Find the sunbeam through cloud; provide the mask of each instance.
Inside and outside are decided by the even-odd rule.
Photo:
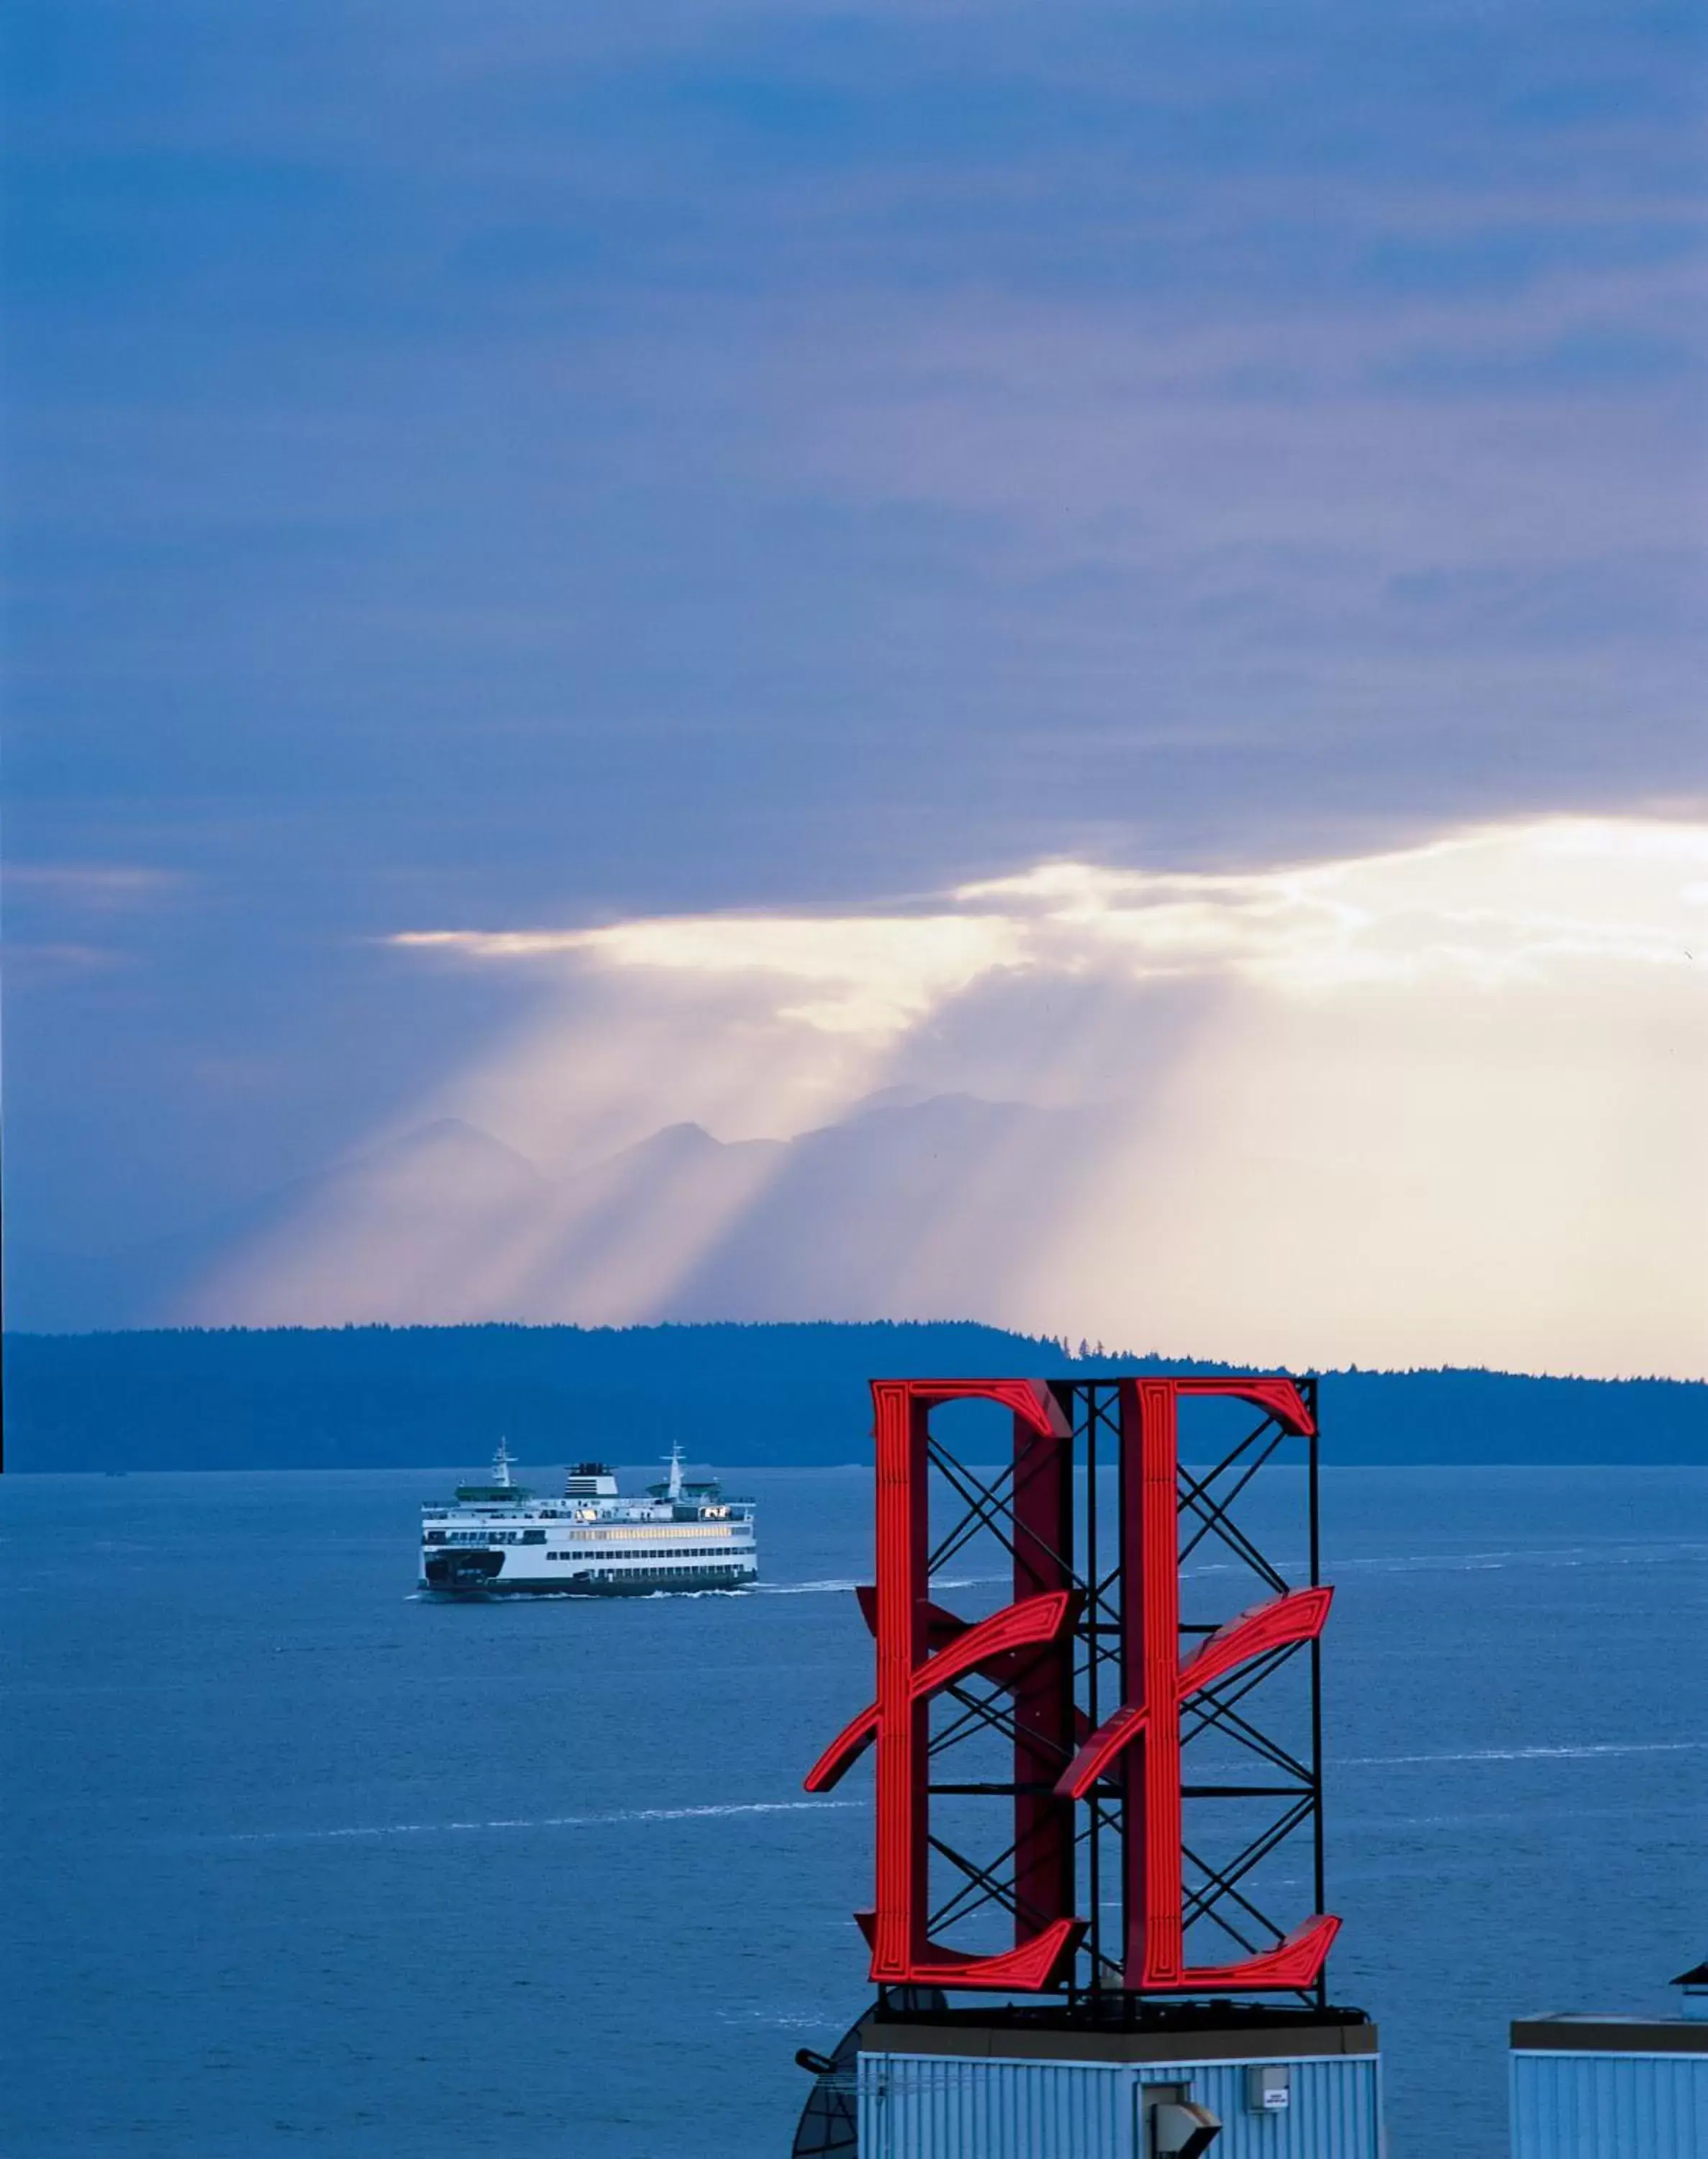
[[[238,1321],[972,1318],[1255,1359],[1498,1363],[1562,1371],[1698,1373],[1708,1159],[1692,1077],[1707,1046],[1708,827],[1668,821],[1557,819],[1473,829],[1414,848],[1231,876],[1149,872],[1061,860],[898,908],[662,918],[540,930],[408,929],[391,940],[399,961],[499,971],[532,1007],[511,1033],[392,1122],[393,1137],[184,1289],[177,1317]]]

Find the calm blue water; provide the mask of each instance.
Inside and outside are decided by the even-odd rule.
[[[769,1590],[748,1597],[440,1607],[411,1601],[416,1504],[451,1482],[443,1473],[8,1478],[0,1484],[0,1603],[8,1690],[0,1774],[5,1867],[3,2149],[9,2154],[447,2159],[524,2151],[605,2159],[783,2159],[806,2084],[793,2050],[831,2043],[870,1995],[850,1911],[867,1892],[867,1772],[826,1802],[802,1800],[800,1773],[869,1686],[869,1646],[845,1587],[865,1572],[870,1480],[856,1471],[742,1473],[731,1482],[759,1497]],[[1332,1906],[1348,1920],[1333,1990],[1382,2020],[1394,2159],[1458,2159],[1504,2151],[1504,2021],[1545,2007],[1660,2008],[1667,1977],[1708,1949],[1708,1472],[1338,1471],[1325,1482],[1326,1571],[1340,1586],[1328,1659]]]

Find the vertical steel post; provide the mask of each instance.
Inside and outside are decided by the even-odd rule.
[[[1089,1592],[1080,1623],[1086,1649],[1086,1717],[1089,1728],[1095,1728],[1099,1720],[1099,1626],[1101,1606],[1099,1572],[1095,1390],[1089,1385],[1074,1385],[1070,1391],[1076,1409],[1082,1411],[1085,1444],[1086,1478],[1084,1579]],[[1102,1924],[1101,1828],[1098,1796],[1093,1792],[1089,1812],[1088,1856],[1089,1986],[1094,1992],[1101,1991],[1103,1965],[1101,1946]]]
[[[1312,1812],[1314,1909],[1322,1912],[1326,1906],[1326,1865],[1322,1752],[1322,1644],[1319,1636],[1310,1643],[1312,1743],[1311,1767],[1315,1804]],[[1320,1587],[1320,1432],[1317,1379],[1313,1375],[1300,1381],[1300,1390],[1310,1416],[1307,1448],[1307,1493],[1310,1587]],[[1316,1992],[1318,2006],[1328,2006],[1327,1970],[1317,1979]]]
[[[877,1833],[880,1875],[872,1940],[876,1972],[888,1975],[908,1971],[914,1945],[927,1933],[928,1704],[912,1691],[914,1671],[925,1659],[929,1642],[926,1585],[929,1544],[927,1465],[928,1405],[903,1386],[881,1382],[875,1386],[877,1695],[880,1722],[877,1748]]]
[[[1074,1827],[1073,1804],[1056,1795],[1053,1788],[1074,1750],[1074,1632],[1064,1630],[1058,1639],[1021,1664],[1012,1687],[1014,1805],[1014,1934],[1017,1947],[1049,1922],[1074,1916]],[[1071,1590],[1074,1452],[1071,1421],[1066,1437],[1041,1434],[1017,1414],[1012,1428],[1012,1475],[1008,1506],[1013,1529],[1012,1595],[1016,1602],[1050,1592]]]

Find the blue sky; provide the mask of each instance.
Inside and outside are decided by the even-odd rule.
[[[7,1199],[13,1236],[80,1247],[153,1234],[359,1145],[525,1020],[511,974],[422,966],[391,939],[739,909],[885,909],[1069,856],[1114,868],[1236,872],[1406,847],[1468,826],[1556,814],[1703,819],[1704,18],[1697,8],[1602,6],[939,6],[445,4],[447,0],[20,5],[10,21],[9,707],[5,742]]]

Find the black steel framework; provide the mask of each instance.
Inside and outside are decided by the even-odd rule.
[[[1122,1884],[1125,1802],[1119,1778],[1100,1782],[1077,1806],[1053,1799],[1053,1784],[1084,1732],[1095,1730],[1122,1703],[1123,1601],[1141,1587],[1122,1581],[1118,1530],[1126,1506],[1118,1380],[1079,1378],[1048,1383],[1073,1431],[1071,1466],[1045,1442],[1027,1437],[997,1473],[963,1461],[933,1433],[933,1576],[938,1575],[983,1530],[995,1535],[1030,1581],[1075,1595],[1072,1647],[1021,1653],[1002,1680],[971,1676],[942,1690],[950,1713],[929,1742],[934,1763],[976,1733],[996,1732],[1024,1751],[1043,1775],[930,1783],[933,1795],[1007,1799],[1013,1808],[1058,1809],[1066,1907],[1089,1918],[1089,1931],[1060,1991],[1099,2014],[1135,2015],[1147,1999],[1123,1986],[1119,1950],[1124,1933],[1105,1924],[1105,1891]],[[1209,1961],[1223,1963],[1275,1947],[1285,1932],[1255,1901],[1250,1878],[1264,1861],[1289,1842],[1309,1838],[1315,1913],[1325,1908],[1321,1644],[1315,1640],[1286,1644],[1241,1665],[1192,1698],[1182,1709],[1185,1928],[1209,1931],[1229,1945]],[[1310,1437],[1291,1434],[1273,1416],[1241,1405],[1257,1422],[1209,1466],[1181,1461],[1176,1475],[1178,1565],[1213,1540],[1266,1597],[1320,1583],[1319,1468],[1315,1380],[1295,1381],[1309,1414]],[[1018,1831],[996,1858],[979,1861],[934,1833],[931,1847],[960,1879],[929,1918],[933,1936],[991,1905],[1009,1912],[1021,1931],[1031,1931],[1065,1907],[1046,1911],[1017,1877]],[[1259,1471],[1276,1462],[1301,1463],[1306,1581],[1290,1580],[1240,1516]],[[1308,1661],[1307,1737],[1291,1746],[1262,1724],[1252,1697],[1302,1651]],[[1074,1717],[1048,1731],[1021,1711],[1027,1679],[1051,1655],[1072,1654]],[[1193,1840],[1206,1809],[1226,1802],[1269,1803],[1264,1825],[1224,1854]],[[1246,1778],[1192,1772],[1194,1742],[1201,1761],[1213,1735],[1254,1763]],[[1061,1480],[1043,1516],[1059,1525],[1056,1541],[1039,1530],[1038,1502],[1018,1494],[1052,1457]],[[1249,1591],[1214,1618],[1181,1618],[1181,1658],[1254,1602]],[[1326,1975],[1294,1997],[1319,2009],[1328,2005]],[[1100,1480],[1113,1469],[1116,1504],[1111,1522]],[[938,1533],[938,1502],[948,1498],[947,1518]]]

